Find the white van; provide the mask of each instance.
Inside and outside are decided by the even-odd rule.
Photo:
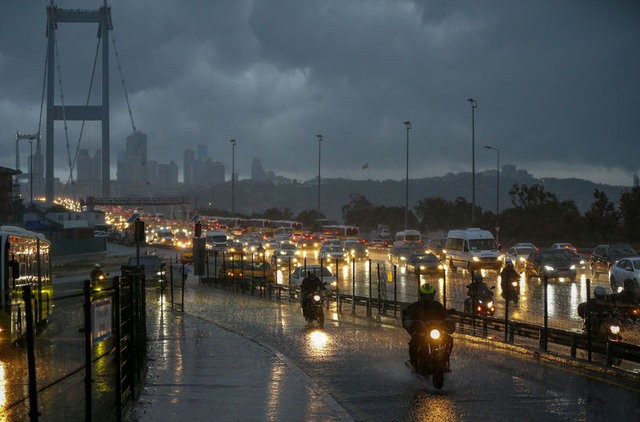
[[[489,231],[478,228],[469,228],[465,230],[450,230],[447,235],[446,246],[446,261],[450,270],[455,272],[457,268],[464,268],[470,271],[481,269],[486,269],[500,271],[503,264],[502,255],[497,246],[494,237]]]
[[[221,252],[225,250],[228,244],[229,240],[226,231],[208,231],[206,234],[206,249]]]

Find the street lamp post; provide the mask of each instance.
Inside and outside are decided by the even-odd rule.
[[[232,169],[231,176],[232,188],[231,209],[231,211],[232,215],[235,211],[235,152],[236,140],[231,138],[230,142],[232,145]]]
[[[406,168],[405,191],[405,230],[409,229],[408,228],[408,205],[409,183],[409,132],[411,128],[411,121],[405,121],[404,123],[406,127]]]
[[[496,191],[496,228],[495,226],[496,234],[496,242],[499,243],[499,232],[500,228],[499,223],[499,216],[500,210],[499,203],[500,181],[500,149],[490,146],[486,145],[483,147],[490,150],[496,151],[497,155],[497,168]]]
[[[321,134],[317,134],[319,135],[316,135],[318,142],[318,166],[317,189],[317,217],[319,220],[320,216],[320,195],[321,173],[321,142],[323,141],[323,137]]]
[[[472,210],[471,219],[472,225],[475,224],[475,171],[475,108],[477,108],[477,102],[473,97],[468,99],[471,105],[472,117]]]

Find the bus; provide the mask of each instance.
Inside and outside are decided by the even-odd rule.
[[[421,245],[423,242],[422,236],[420,232],[416,230],[403,230],[405,231],[400,231],[396,233],[394,242],[394,246],[408,245]]]
[[[321,228],[322,235],[325,237],[343,239],[360,239],[360,234],[359,227],[355,226],[347,225],[322,225]]]
[[[53,310],[53,292],[51,272],[51,243],[45,238],[43,234],[32,232],[20,227],[8,226],[0,226],[0,341],[7,340],[12,343],[26,337],[26,315],[23,291],[27,286],[31,286],[33,318],[36,327],[41,327],[46,323]]]
[[[271,227],[275,229],[275,233],[276,237],[279,235],[297,236],[298,237],[302,236],[304,232],[303,229],[303,225],[301,222],[289,220],[270,220],[268,224]]]

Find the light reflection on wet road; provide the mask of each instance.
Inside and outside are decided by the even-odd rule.
[[[560,371],[527,358],[457,340],[452,361],[453,373],[446,376],[444,390],[432,390],[430,382],[411,374],[406,367],[408,334],[395,325],[381,325],[373,321],[344,314],[328,313],[324,331],[306,327],[297,303],[279,302],[224,291],[210,287],[192,285],[185,299],[187,311],[248,337],[281,353],[313,379],[322,391],[329,394],[357,420],[511,420],[523,418],[523,408],[527,409],[527,420],[614,420],[640,417],[640,396],[636,393]]]

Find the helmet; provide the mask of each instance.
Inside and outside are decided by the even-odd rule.
[[[94,266],[94,268],[99,269],[101,268],[100,264],[98,263],[97,262]]]
[[[603,300],[606,295],[606,289],[602,286],[596,286],[594,289],[594,295],[596,299]]]
[[[423,303],[427,303],[432,301],[433,300],[435,296],[436,290],[434,286],[428,283],[427,283],[420,285],[419,291],[419,295],[420,299]]]

